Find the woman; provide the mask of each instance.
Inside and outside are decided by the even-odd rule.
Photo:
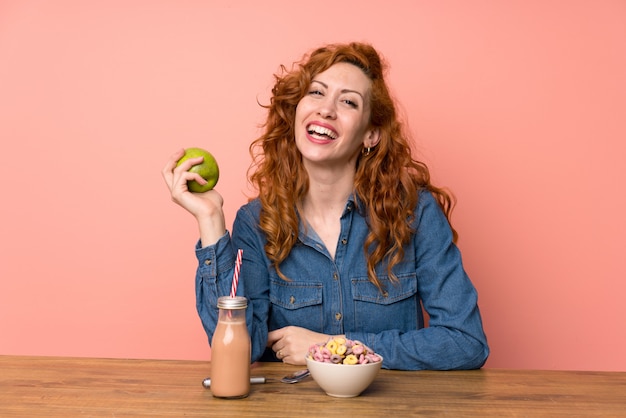
[[[449,223],[453,202],[451,194],[431,184],[426,165],[411,158],[410,147],[383,76],[384,66],[376,50],[365,43],[330,45],[315,50],[291,70],[282,67],[273,89],[263,135],[250,146],[253,161],[250,178],[259,195],[238,211],[231,234],[225,228],[221,196],[214,190],[199,195],[187,191],[187,180],[205,181],[187,170],[202,159],[190,159],[176,168],[184,150],[175,153],[162,171],[173,200],[196,217],[201,235],[195,251],[199,262],[196,277],[197,309],[210,341],[217,322],[217,297],[229,294],[237,249],[244,249],[238,292],[249,299],[247,319],[252,341],[252,361],[268,358],[267,353],[287,363],[303,365],[308,347],[337,335],[362,342],[384,357],[383,367],[393,369],[470,369],[482,367],[489,352],[477,303],[477,294],[463,268],[460,252],[455,244],[456,234]],[[425,327],[422,307],[429,315],[429,326]]]

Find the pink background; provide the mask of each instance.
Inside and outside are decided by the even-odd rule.
[[[210,350],[195,311],[194,286],[196,228],[192,217],[171,202],[159,172],[170,154],[180,147],[204,146],[221,162],[222,178],[218,186],[226,200],[227,224],[247,196],[248,143],[258,135],[263,112],[256,101],[265,102],[278,64],[289,64],[310,49],[326,42],[357,40],[372,42],[391,63],[389,81],[408,118],[420,157],[430,165],[436,183],[450,187],[460,200],[454,216],[467,269],[477,287],[492,354],[486,367],[626,371],[626,268],[624,263],[626,150],[626,4],[623,0],[341,1],[158,1],[0,0],[0,195],[0,354],[186,359],[209,359]]]

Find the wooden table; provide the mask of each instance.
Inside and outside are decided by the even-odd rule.
[[[544,371],[488,369],[456,372],[438,372],[430,371],[410,372],[382,370],[374,383],[359,397],[346,399],[329,397],[310,378],[297,384],[286,384],[275,381],[253,386],[249,397],[238,400],[215,399],[200,383],[210,374],[210,362],[178,361],[0,356],[0,417],[72,417],[205,416],[224,417],[307,416],[324,417],[336,416],[365,417],[445,416],[458,417],[558,417],[593,416],[626,417],[626,373],[606,372]],[[280,363],[254,364],[252,375],[276,380],[297,368]]]

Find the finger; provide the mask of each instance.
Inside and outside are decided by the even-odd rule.
[[[166,164],[163,169],[163,172],[172,172],[177,163],[183,156],[185,152],[184,148],[181,148],[169,157]]]
[[[209,182],[197,173],[194,173],[186,171],[181,174],[181,178],[184,179],[185,188],[188,181],[190,181],[194,180],[203,185]]]
[[[285,348],[279,340],[278,342],[277,342],[271,346],[271,349],[278,355],[279,352],[284,351],[284,347]]]
[[[267,348],[273,346],[276,342],[282,338],[283,334],[280,328],[279,330],[270,331],[268,334]]]
[[[185,150],[182,148],[173,154],[169,158],[162,170],[162,175],[169,187],[171,187],[172,183],[173,173],[174,168],[175,168],[178,161],[184,154]]]
[[[174,163],[175,165],[173,170],[175,170],[181,172],[188,171],[192,167],[196,165],[200,164],[204,161],[204,157],[200,156],[198,157],[190,158],[184,161],[179,165],[176,164],[178,164],[178,160]]]

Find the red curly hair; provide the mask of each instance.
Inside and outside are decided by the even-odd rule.
[[[370,231],[364,245],[364,252],[369,253],[367,269],[370,281],[382,290],[381,284],[376,275],[375,266],[386,259],[388,274],[392,280],[398,280],[391,269],[404,258],[404,246],[415,232],[412,227],[413,214],[418,202],[418,190],[427,189],[434,195],[449,221],[455,201],[451,193],[431,184],[428,167],[422,162],[413,159],[408,138],[398,118],[395,105],[384,79],[386,66],[372,45],[361,43],[327,45],[315,50],[304,57],[289,70],[284,66],[280,66],[280,73],[274,75],[275,81],[269,105],[262,105],[268,112],[263,134],[249,146],[253,161],[250,170],[250,181],[256,188],[261,202],[260,227],[267,239],[265,251],[279,275],[288,280],[280,271],[280,263],[286,259],[297,240],[299,223],[298,210],[309,188],[308,177],[294,139],[294,124],[296,108],[301,98],[305,96],[314,77],[337,63],[350,63],[361,69],[371,81],[370,125],[380,131],[380,142],[370,153],[362,153],[357,160],[354,190],[365,207],[359,209],[366,214]],[[457,235],[453,228],[453,237],[456,242]]]

